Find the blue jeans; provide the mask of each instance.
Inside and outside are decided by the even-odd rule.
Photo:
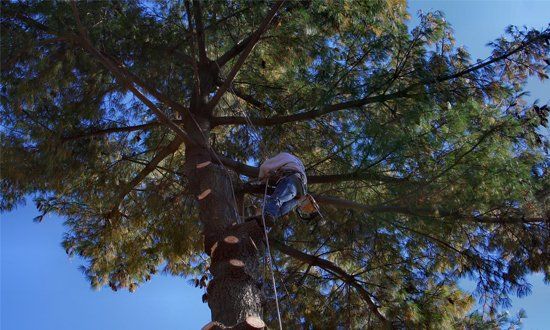
[[[279,218],[285,215],[294,209],[298,204],[298,197],[304,194],[304,189],[301,180],[295,175],[288,175],[279,181],[273,193],[266,199],[265,214],[273,217],[274,218]]]

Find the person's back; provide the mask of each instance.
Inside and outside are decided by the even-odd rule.
[[[305,167],[299,158],[289,153],[285,152],[281,152],[275,156],[266,160],[266,161],[261,164],[260,168],[259,179],[263,180],[270,175],[270,173],[279,171],[281,173],[290,173],[294,172],[299,174],[304,186],[307,184],[307,179],[305,171]]]

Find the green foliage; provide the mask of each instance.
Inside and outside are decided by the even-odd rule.
[[[369,213],[323,206],[324,220],[308,222],[293,217],[272,231],[273,237],[305,252],[323,256],[357,278],[388,317],[406,328],[489,328],[518,323],[497,311],[509,302],[508,295],[530,293],[526,275],[540,271],[550,278],[548,217],[550,213],[548,140],[536,128],[547,123],[548,105],[527,105],[523,89],[529,76],[548,79],[548,32],[510,27],[503,36],[490,44],[494,52],[486,62],[473,62],[464,47],[456,47],[452,27],[439,12],[420,14],[420,25],[408,32],[406,6],[403,1],[293,1],[286,4],[246,61],[232,87],[213,112],[215,117],[244,115],[256,119],[273,118],[320,109],[332,105],[386,95],[396,96],[348,106],[309,118],[272,125],[219,125],[212,129],[209,140],[218,152],[241,162],[258,162],[286,146],[305,161],[309,175],[357,173],[355,179],[310,185],[311,192],[349,199],[374,207]],[[52,212],[65,216],[67,232],[62,243],[69,255],[79,255],[88,262],[82,268],[93,287],[127,288],[132,291],[162,268],[171,275],[200,276],[207,272],[195,196],[190,194],[183,168],[186,148],[184,144],[160,162],[130,192],[120,197],[126,186],[174,137],[105,67],[70,36],[80,33],[70,2],[2,2],[1,145],[1,210],[12,210],[31,193],[43,215]],[[92,45],[163,94],[187,107],[193,92],[193,36],[183,2],[93,2],[78,2],[81,22]],[[285,325],[301,321],[304,328],[375,327],[378,322],[354,289],[330,272],[277,253]],[[259,26],[270,4],[256,1],[202,1],[207,58],[217,60]],[[474,294],[484,302],[491,313],[471,313],[476,299],[456,286],[460,278],[471,278],[479,283]],[[222,64],[217,79],[224,81],[236,57]],[[181,115],[157,98],[158,107],[175,119]],[[247,196],[246,204],[254,203],[256,196]],[[131,129],[147,122],[155,125]],[[268,309],[266,319],[276,315]]]

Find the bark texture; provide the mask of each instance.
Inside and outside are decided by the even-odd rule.
[[[207,288],[208,303],[211,310],[212,320],[221,328],[230,328],[246,324],[247,318],[254,317],[261,319],[262,311],[262,284],[259,261],[259,253],[262,248],[262,229],[254,222],[239,224],[234,201],[231,180],[228,173],[220,166],[213,162],[204,167],[196,165],[210,161],[208,152],[204,150],[188,150],[188,155],[186,168],[189,175],[191,186],[198,200],[201,221],[203,225],[204,244],[205,252],[211,256],[210,271],[213,277]]]
[[[205,252],[211,254],[211,261],[210,270],[213,277],[208,286],[208,301],[212,314],[212,320],[227,326],[232,326],[244,321],[249,316],[261,317],[262,309],[261,282],[259,268],[258,246],[261,239],[261,229],[254,223],[238,224],[236,217],[229,178],[218,165],[212,164],[202,170],[206,172],[197,176],[201,190],[212,189],[211,193],[199,202],[201,218],[204,224],[205,246]]]

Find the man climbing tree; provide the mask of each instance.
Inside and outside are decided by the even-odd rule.
[[[326,221],[283,221],[269,233],[282,324],[287,328],[380,328],[385,327],[470,328],[501,323],[499,308],[508,304],[510,294],[524,295],[529,292],[528,273],[549,271],[549,216],[548,141],[536,128],[547,124],[548,106],[526,103],[524,85],[531,75],[547,80],[550,30],[507,29],[505,35],[491,43],[492,54],[484,60],[472,61],[466,49],[455,45],[452,29],[439,12],[420,14],[420,24],[409,32],[404,1],[187,1],[163,2],[2,2],[1,118],[1,208],[10,211],[31,194],[43,216],[53,211],[65,217],[67,232],[62,243],[69,255],[77,254],[87,260],[84,270],[92,286],[134,291],[162,267],[167,273],[195,278],[213,315],[209,328],[257,328],[278,324],[273,287],[263,274],[264,234],[257,222],[244,222],[246,206],[257,206],[264,192],[244,183],[260,174],[255,165],[287,144],[306,166],[309,191],[319,203]],[[477,280],[476,297],[482,300],[486,314],[471,313],[475,299],[456,285],[464,277]]]
[[[262,219],[265,223],[265,217],[268,217],[268,224],[275,224],[275,220],[287,214],[298,206],[300,198],[305,195],[306,189],[307,178],[304,165],[299,158],[286,152],[282,152],[262,163],[259,170],[259,180],[266,185],[274,184],[275,188],[272,194],[267,197],[267,188],[265,195],[265,201],[262,203],[264,219]]]

